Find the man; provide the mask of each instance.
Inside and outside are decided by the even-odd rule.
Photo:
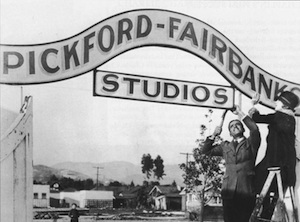
[[[283,91],[276,99],[275,113],[265,115],[261,115],[255,108],[249,109],[249,114],[256,123],[261,123],[268,124],[267,146],[265,155],[262,161],[256,166],[256,187],[257,193],[260,193],[269,173],[268,170],[269,167],[280,167],[284,193],[288,187],[295,187],[296,175],[295,171],[296,161],[295,136],[295,128],[296,124],[295,119],[295,109],[299,104],[299,97],[290,91]],[[273,213],[274,208],[268,204],[268,200],[267,197],[264,206],[265,210],[261,213],[263,218],[270,219]],[[269,191],[275,192],[276,196],[279,192],[274,179]]]
[[[230,134],[233,138],[232,142],[225,141],[220,144],[214,144],[214,138],[222,133],[222,128],[217,126],[212,136],[207,138],[202,149],[202,153],[209,155],[220,156],[224,156],[226,170],[223,181],[221,195],[222,195],[224,216],[224,222],[248,222],[254,207],[255,203],[254,176],[254,170],[257,153],[261,140],[259,129],[253,120],[240,111],[239,107],[237,107],[233,114],[238,114],[250,131],[250,135],[247,139],[244,135],[245,130],[241,121],[236,119],[231,121],[228,127]]]
[[[71,218],[71,222],[78,222],[79,220],[78,221],[79,215],[79,211],[75,208],[77,208],[77,206],[74,202],[72,205],[72,208],[69,212],[69,217]]]

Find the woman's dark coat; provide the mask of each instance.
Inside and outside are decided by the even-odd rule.
[[[292,116],[282,112],[278,111],[273,114],[261,115],[257,112],[252,117],[255,122],[268,124],[269,131],[267,137],[267,145],[265,157],[263,159],[256,167],[256,187],[257,193],[260,193],[266,179],[268,175],[268,168],[271,167],[277,167],[277,166],[281,168],[281,174],[284,190],[288,186],[294,186],[296,181],[295,167],[296,163],[295,136],[295,118]],[[271,190],[275,190],[274,186]]]

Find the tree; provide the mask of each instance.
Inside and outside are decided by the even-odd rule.
[[[112,186],[119,187],[123,185],[118,181],[113,181],[109,183],[109,186]]]
[[[150,187],[159,186],[160,184],[160,182],[158,181],[151,181],[149,184]]]
[[[167,175],[164,172],[164,167],[163,160],[160,156],[159,154],[154,161],[154,170],[153,168],[154,176],[159,180],[163,178],[163,176]]]
[[[33,184],[44,184],[40,181],[37,181],[35,180],[34,179]]]
[[[212,190],[216,192],[221,189],[221,184],[223,173],[224,173],[221,168],[222,157],[217,157],[205,155],[201,153],[201,148],[203,147],[203,143],[205,139],[205,133],[207,129],[206,125],[202,124],[200,127],[200,139],[196,140],[197,147],[193,149],[193,153],[194,161],[189,161],[187,165],[184,163],[180,164],[180,168],[184,171],[183,178],[185,183],[187,187],[187,192],[191,192],[195,194],[200,203],[200,206],[198,210],[199,221],[203,222],[203,216],[204,208],[205,204],[209,201],[212,196],[205,195],[205,193],[208,189]],[[221,142],[223,138],[219,137],[215,140],[218,142]],[[210,118],[211,115],[207,115],[206,118]],[[209,110],[210,114],[213,112]]]
[[[144,154],[142,157],[141,163],[142,165],[142,172],[145,174],[148,180],[152,174],[152,172],[154,173],[153,177],[155,178],[156,176],[157,180],[158,180],[162,179],[165,175],[164,171],[164,167],[163,160],[160,155],[157,156],[155,160],[153,160],[150,154]]]
[[[68,178],[64,177],[58,178],[54,175],[52,175],[47,183],[47,184],[51,185],[54,183],[59,183],[61,187],[61,189],[74,188],[77,190],[90,190],[94,188],[95,186],[93,180],[89,178],[90,179],[82,180],[75,180],[71,178]],[[103,185],[102,183],[101,185]]]
[[[59,179],[56,175],[52,174],[54,175],[51,175],[48,181],[48,184],[54,183],[60,180]]]
[[[94,188],[94,181],[92,179],[88,179],[84,181],[84,186],[85,190],[90,190]]]
[[[137,207],[140,208],[138,209],[149,208],[148,201],[148,192],[149,192],[147,188],[148,188],[148,181],[144,181],[143,185],[140,188],[137,193]]]
[[[150,154],[143,154],[141,162],[142,166],[142,171],[145,175],[146,174],[147,179],[149,179],[150,178],[153,167],[153,160]]]
[[[175,180],[174,179],[171,185],[175,187],[177,187],[177,184]]]
[[[134,180],[132,180],[129,186],[131,187],[135,187],[135,185],[133,181]]]

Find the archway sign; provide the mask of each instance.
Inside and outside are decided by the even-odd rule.
[[[261,104],[274,109],[274,97],[284,90],[290,90],[300,96],[300,84],[290,82],[279,78],[267,72],[256,65],[251,61],[228,39],[221,33],[209,25],[195,18],[179,13],[166,10],[154,9],[143,9],[128,11],[115,15],[100,22],[72,37],[55,42],[33,45],[1,45],[0,83],[17,85],[46,83],[68,79],[91,71],[124,52],[137,48],[147,46],[159,46],[180,49],[193,54],[204,60],[213,67],[222,75],[236,88],[250,98],[257,91],[261,96]],[[297,110],[297,115],[300,115],[300,110]]]

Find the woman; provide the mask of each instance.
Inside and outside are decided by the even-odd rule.
[[[295,128],[296,124],[295,117],[295,109],[299,104],[299,97],[290,91],[283,91],[276,99],[275,113],[265,115],[261,115],[255,108],[249,109],[249,114],[256,123],[261,123],[268,124],[267,146],[265,156],[261,162],[256,167],[256,191],[259,195],[261,191],[269,173],[268,168],[271,167],[280,167],[284,193],[288,187],[295,187],[296,177],[295,169],[296,163],[295,136]],[[269,190],[277,194],[278,190],[275,179],[273,182]],[[274,213],[271,209],[269,213],[270,214]],[[270,217],[271,215],[266,216]]]

